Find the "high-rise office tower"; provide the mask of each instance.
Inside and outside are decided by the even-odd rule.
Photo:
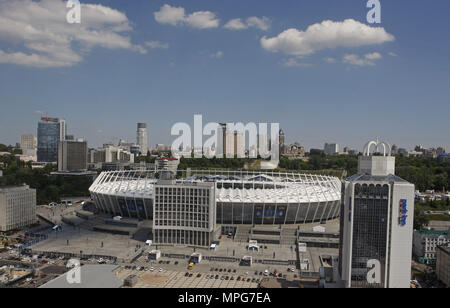
[[[215,152],[217,157],[223,153],[223,158],[233,158],[236,156],[239,158],[245,158],[245,133],[241,131],[237,130],[231,130],[226,123],[220,123],[219,126],[217,136],[218,136],[217,147]]]
[[[86,141],[81,140],[77,141],[66,140],[59,142],[58,161],[58,171],[82,171],[87,170],[88,156],[88,146]]]
[[[56,118],[43,117],[38,124],[37,144],[37,158],[39,162],[58,162],[58,152],[59,142],[65,140],[66,132],[66,124],[65,120],[61,120]]]
[[[244,133],[239,131],[235,131],[234,134],[234,138],[233,143],[234,155],[238,156],[236,157],[239,158],[244,158],[245,156],[245,146]]]
[[[279,135],[279,153],[281,154],[285,154],[286,150],[285,141],[285,134],[283,130],[281,129],[280,128]]]
[[[346,287],[410,288],[413,227],[414,199],[414,185],[400,178],[395,175],[395,157],[391,156],[391,150],[389,144],[376,140],[368,143],[365,147],[363,156],[359,156],[358,174],[352,176],[343,182],[340,222],[340,232],[339,271],[341,279]],[[383,156],[374,156],[370,154],[370,149],[374,145],[376,153],[383,147]]]
[[[145,123],[138,123],[137,126],[137,145],[141,146],[140,147],[140,151],[142,155],[146,155],[148,151],[148,141],[147,128],[147,124]]]

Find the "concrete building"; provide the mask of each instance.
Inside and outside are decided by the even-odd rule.
[[[148,149],[148,143],[147,124],[145,123],[138,123],[137,126],[137,145],[139,145],[141,154],[143,155],[147,155]]]
[[[245,136],[243,132],[230,130],[226,123],[220,123],[218,131],[218,141],[217,147],[215,150],[216,157],[222,155],[227,158],[233,158],[236,156],[239,158],[245,158]]]
[[[174,175],[175,174],[178,168],[180,161],[176,158],[171,157],[171,158],[164,157],[160,157],[155,159],[156,164],[155,166],[157,170],[171,171]]]
[[[25,156],[33,157],[37,155],[37,139],[34,135],[30,134],[28,135],[21,135],[20,147],[22,151],[22,154]]]
[[[112,163],[119,162],[130,163],[134,163],[134,154],[121,148],[110,145],[104,145],[104,148],[96,149],[90,149],[89,154],[88,163]]]
[[[36,190],[28,187],[30,186],[15,186],[13,187],[0,187],[0,231],[7,231],[19,229],[36,223]]]
[[[39,287],[43,289],[104,289],[116,289],[123,286],[123,281],[115,274],[119,268],[117,265],[101,264],[86,264],[79,268],[80,271],[79,275],[80,279],[79,283],[73,282],[77,276],[77,275],[70,271],[63,274]]]
[[[58,158],[58,171],[78,171],[87,170],[88,158],[88,148],[87,141],[62,141],[59,143]]]
[[[51,118],[43,117],[38,124],[37,147],[37,156],[38,162],[58,162],[58,154],[59,142],[65,140],[66,132],[66,124],[65,120],[61,120],[56,118]]]
[[[436,253],[436,274],[438,279],[442,282],[448,287],[450,286],[450,244],[448,243],[446,244],[438,247]]]
[[[436,254],[438,246],[445,245],[450,242],[450,231],[428,230],[415,230],[413,238],[413,252],[414,256],[418,259],[418,261],[424,264],[436,264]]]
[[[325,142],[324,150],[325,154],[330,155],[335,155],[339,153],[339,145],[335,143],[330,143],[332,144],[326,143]]]
[[[359,157],[358,173],[344,181],[342,189],[342,195],[340,221],[340,232],[339,273],[345,287],[409,288],[411,275],[412,240],[413,230],[414,196],[414,185],[400,178],[395,175],[395,157],[391,156],[390,147],[387,143],[375,141],[369,142],[365,147],[363,156]],[[383,156],[371,156],[370,151],[371,145],[375,145],[375,151],[384,148]]]
[[[176,244],[205,247],[209,247],[216,238],[216,214],[215,191],[213,183],[204,183],[176,184],[175,181],[167,180],[160,180],[155,186],[155,198],[154,202],[153,225],[154,243],[159,244]]]
[[[280,128],[279,135],[279,153],[282,154],[287,154],[287,147],[285,143],[285,134],[283,130],[281,129]]]

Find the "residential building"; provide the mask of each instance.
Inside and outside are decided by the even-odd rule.
[[[340,232],[339,273],[346,287],[409,288],[411,273],[411,265],[414,201],[414,185],[400,178],[395,175],[395,157],[391,156],[390,146],[386,143],[377,141],[366,143],[363,156],[359,156],[358,174],[352,176],[343,182],[340,221]],[[376,153],[383,149],[383,156],[372,156],[369,149],[374,145]]]
[[[25,185],[23,186],[16,186],[0,187],[0,231],[6,232],[4,231],[16,230],[36,223],[36,190]]]
[[[450,242],[450,231],[442,230],[415,230],[413,240],[413,255],[417,258],[419,262],[426,264],[436,264],[436,255],[437,247],[446,244]]]
[[[236,156],[240,158],[245,157],[245,137],[244,132],[238,131],[233,131],[229,129],[226,123],[220,123],[218,133],[218,142],[215,154],[219,157],[222,155],[227,158],[232,158]]]
[[[35,157],[37,154],[37,139],[34,135],[30,134],[28,135],[21,135],[20,147],[22,151],[22,156]]]
[[[143,155],[147,155],[148,149],[148,143],[147,124],[145,123],[138,123],[137,126],[137,140],[136,144],[139,145],[141,154]]]
[[[335,155],[339,153],[339,145],[335,143],[330,143],[332,144],[326,143],[325,142],[324,150],[325,154],[330,155]]]
[[[134,154],[128,151],[124,150],[119,147],[117,147],[110,145],[104,145],[104,148],[94,149],[89,149],[89,154],[88,163],[110,163],[119,162],[134,163]]]
[[[81,141],[83,140],[75,141],[70,141],[66,140],[64,141],[60,141],[59,145],[58,158],[58,171],[78,171],[87,170],[88,156],[88,148],[87,141]]]

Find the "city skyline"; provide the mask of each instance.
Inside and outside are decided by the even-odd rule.
[[[23,26],[30,26],[61,36],[64,43],[52,41],[51,36],[42,39],[56,50],[37,46],[38,42],[26,35],[25,27],[3,28],[0,33],[0,102],[9,109],[0,115],[4,129],[0,131],[0,143],[11,144],[19,143],[21,134],[36,134],[37,122],[42,115],[66,118],[70,133],[87,139],[91,148],[120,138],[134,142],[136,122],[148,123],[149,144],[171,144],[170,127],[177,122],[191,123],[194,114],[201,113],[207,122],[279,122],[286,134],[286,143],[298,141],[307,148],[322,148],[324,143],[332,142],[358,149],[365,141],[379,135],[391,143],[409,149],[418,144],[428,147],[450,147],[447,116],[449,112],[449,60],[450,43],[442,39],[450,22],[446,16],[450,3],[438,0],[431,6],[423,2],[382,2],[382,19],[379,25],[368,24],[366,20],[367,9],[364,1],[352,1],[337,4],[332,2],[321,3],[288,1],[283,5],[275,5],[267,1],[249,1],[237,7],[236,2],[202,1],[138,1],[128,4],[117,1],[81,1],[82,5],[95,3],[104,7],[108,20],[96,20],[98,12],[92,9],[82,20],[81,29],[88,35],[93,35],[85,27],[94,26],[106,36],[103,43],[87,43],[61,16],[61,23],[49,20],[43,25],[38,8],[65,14],[64,2],[59,0],[36,1],[32,7],[29,1],[0,1],[0,22],[7,22],[13,12],[23,11],[24,19],[16,21]],[[325,39],[318,43],[308,41],[308,27],[314,26],[325,34],[341,27],[360,27],[373,34],[365,41],[351,36],[352,44]],[[58,29],[60,25],[67,31],[75,31],[70,40]],[[305,44],[298,44],[298,37],[305,39]],[[42,61],[33,62],[33,55]],[[286,39],[287,33],[294,36]]]

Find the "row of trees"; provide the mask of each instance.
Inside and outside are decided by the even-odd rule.
[[[430,158],[411,158],[396,156],[396,175],[414,184],[419,191],[431,190],[441,191],[450,189],[450,162],[439,162],[438,160]],[[348,175],[357,174],[358,157],[349,155],[337,156],[328,156],[324,154],[309,155],[309,160],[291,160],[282,157],[280,161],[280,168],[291,170],[326,170],[330,169],[335,170],[345,170]]]
[[[196,169],[243,169],[246,163],[251,164],[256,160],[253,159],[242,158],[226,159],[215,158],[209,159],[205,157],[201,158],[187,158],[181,157],[178,169],[181,170],[186,170],[187,168]]]
[[[71,177],[53,176],[49,174],[57,169],[55,166],[48,165],[44,168],[40,169],[31,169],[31,163],[25,163],[19,160],[13,155],[4,155],[0,157],[0,162],[4,164],[3,173],[3,177],[0,177],[0,186],[6,186],[26,184],[37,190],[37,204],[47,204],[51,202],[59,202],[61,198],[68,197],[86,196],[90,194],[88,190],[92,182],[92,178],[88,177]]]

